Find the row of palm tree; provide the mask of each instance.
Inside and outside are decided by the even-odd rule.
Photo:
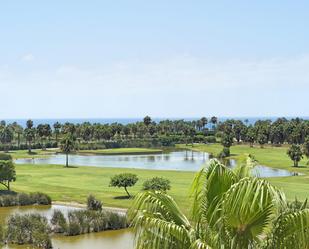
[[[215,159],[211,160],[208,166],[198,172],[192,185],[191,197],[193,204],[190,218],[185,215],[174,200],[168,194],[161,192],[144,192],[137,195],[130,213],[135,233],[135,249],[245,249],[261,248],[266,249],[300,249],[309,248],[309,212],[306,201],[301,205],[292,205],[288,203],[283,192],[270,184],[267,180],[254,177],[250,173],[256,163],[250,155],[246,160],[234,169],[228,168]]]

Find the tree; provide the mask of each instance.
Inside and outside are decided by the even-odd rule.
[[[15,133],[16,135],[17,133],[17,144],[18,148],[20,147],[21,137],[21,136],[23,133],[23,127],[16,122],[14,122],[11,126],[13,130]]]
[[[264,145],[265,144],[268,142],[268,139],[265,133],[261,132],[260,132],[257,137],[257,141],[260,145],[262,149]]]
[[[303,145],[303,152],[305,156],[309,159],[309,136],[307,136]]]
[[[42,150],[46,150],[46,146],[45,144],[46,138],[51,136],[51,128],[49,124],[39,124],[37,127],[37,131],[39,136],[41,139],[41,144]]]
[[[143,190],[161,191],[165,192],[171,188],[169,180],[161,177],[156,177],[149,179],[144,182],[143,185]]]
[[[232,146],[233,142],[233,135],[230,133],[224,133],[222,137],[221,143],[224,147],[228,148]]]
[[[206,117],[202,117],[201,120],[202,127],[205,128],[206,124],[207,126],[208,121]]]
[[[294,163],[294,167],[298,167],[299,160],[300,161],[303,157],[303,155],[302,150],[300,145],[292,144],[290,148],[288,149],[287,154]]]
[[[296,249],[308,248],[309,244],[308,230],[309,226],[309,210],[303,207],[295,208],[290,208],[283,193],[264,179],[251,177],[250,172],[254,165],[252,159],[248,158],[246,162],[238,166],[233,170],[226,167],[218,161],[214,159],[210,161],[209,165],[198,172],[193,183],[192,190],[193,203],[191,219],[186,217],[171,196],[163,192],[146,191],[138,194],[135,199],[134,204],[129,213],[135,233],[136,248],[161,249],[207,249],[214,248],[249,249],[298,248]]]
[[[123,174],[119,174],[112,177],[110,182],[110,186],[115,187],[123,187],[125,190],[129,198],[131,197],[131,196],[126,188],[134,186],[138,180],[138,179],[137,175],[129,173],[121,173]]]
[[[56,142],[58,146],[58,137],[60,132],[61,126],[61,125],[58,121],[54,123],[53,126],[56,139]]]
[[[210,121],[213,125],[214,126],[217,124],[218,120],[218,118],[214,116],[212,117],[211,117]]]
[[[30,127],[32,128],[27,127],[24,131],[24,135],[28,144],[28,153],[31,153],[31,146],[33,139],[34,141],[35,135],[35,128]]]
[[[12,142],[13,138],[13,132],[11,128],[7,126],[6,126],[0,130],[0,139],[1,143],[3,143],[5,145],[4,150],[6,152],[10,149],[8,148],[10,143]]]
[[[71,152],[76,150],[76,140],[75,136],[69,133],[68,134],[64,134],[66,135],[62,138],[60,146],[61,151],[66,154],[66,167],[70,166],[69,165],[68,161],[68,157]]]
[[[247,130],[246,138],[246,142],[249,142],[251,148],[252,146],[253,148],[253,145],[256,139],[256,133],[255,128],[250,125]]]
[[[13,160],[0,160],[0,184],[4,185],[7,189],[8,190],[10,190],[10,182],[15,181],[16,179],[16,173],[14,163],[11,161]]]
[[[143,121],[146,126],[150,125],[152,121],[151,118],[152,117],[146,116],[145,116],[143,120]]]

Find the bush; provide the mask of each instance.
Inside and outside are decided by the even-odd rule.
[[[230,156],[230,149],[228,147],[224,147],[222,151],[219,153],[218,158],[225,158]]]
[[[11,206],[17,206],[32,205],[36,204],[41,205],[50,205],[51,203],[51,199],[48,195],[41,193],[33,193],[29,195],[25,193],[21,193],[17,194],[9,194],[0,196],[0,206],[4,207]]]
[[[51,221],[50,220],[52,227],[53,225],[52,230],[56,233],[62,233],[66,232],[68,228],[67,226],[67,222],[65,218],[63,213],[59,210],[54,210],[54,212],[52,216]]]
[[[7,232],[6,239],[9,243],[20,244],[32,244],[37,247],[44,248],[48,249],[52,247],[51,241],[49,236],[50,230],[47,219],[41,215],[35,214],[28,214],[24,215],[16,214],[9,217],[7,224]]]
[[[4,235],[5,233],[4,228],[1,224],[0,227],[0,245],[4,243]]]
[[[71,236],[88,233],[93,232],[97,232],[107,230],[113,230],[118,229],[127,228],[128,226],[127,220],[125,215],[114,212],[99,211],[87,210],[75,210],[68,213],[67,228],[65,235]]]
[[[206,136],[205,138],[205,142],[208,143],[216,143],[216,137],[214,136]]]
[[[30,194],[30,198],[31,198],[33,203],[35,204],[42,205],[51,205],[51,198],[47,195],[43,193],[38,192],[36,193],[32,193]]]
[[[29,205],[33,204],[32,200],[29,195],[24,193],[19,193],[21,194],[18,194],[17,198],[18,200],[18,204],[21,206]]]
[[[89,195],[87,199],[87,206],[88,210],[93,210],[97,211],[98,210],[102,210],[102,202],[96,199],[93,195]]]
[[[170,190],[171,186],[170,185],[170,181],[167,179],[159,177],[154,177],[154,178],[147,180],[143,183],[143,190],[161,191],[167,192],[165,191]]]
[[[0,153],[0,160],[8,160],[6,161],[11,160],[12,160],[12,156],[9,154],[4,153]]]

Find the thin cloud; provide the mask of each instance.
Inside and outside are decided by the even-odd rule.
[[[34,60],[35,58],[33,54],[31,53],[27,53],[29,54],[26,54],[21,57],[21,61],[29,62]]]

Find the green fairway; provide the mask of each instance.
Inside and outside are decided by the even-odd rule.
[[[306,166],[307,158],[304,158],[300,163],[298,168],[292,167],[293,163],[287,155],[286,152],[288,147],[284,146],[282,147],[270,147],[260,148],[259,146],[251,147],[247,145],[236,145],[231,147],[231,157],[238,159],[242,158],[246,154],[252,154],[258,160],[261,165],[269,166],[273,168],[278,168],[300,173],[305,175],[289,177],[267,178],[270,182],[282,189],[283,189],[287,196],[291,200],[296,197],[303,200],[309,197],[309,166]],[[222,145],[218,144],[202,144],[196,145],[196,144],[192,146],[190,145],[177,145],[177,147],[182,148],[191,149],[199,151],[203,151],[211,153],[217,155],[222,149]]]
[[[120,198],[126,195],[124,189],[112,187],[108,187],[111,176],[124,172],[138,174],[139,180],[135,186],[128,189],[134,195],[142,190],[142,183],[147,179],[157,176],[161,176],[170,180],[172,188],[169,192],[177,201],[183,209],[188,209],[190,205],[188,198],[189,188],[193,179],[194,173],[190,172],[164,171],[150,170],[125,169],[109,168],[87,167],[66,168],[62,165],[16,165],[17,177],[16,182],[12,183],[12,190],[19,192],[33,192],[40,191],[50,195],[54,201],[78,202],[85,203],[88,195],[92,193],[98,198],[102,200],[105,206],[126,207],[130,207],[132,200]]]
[[[95,195],[104,202],[105,206],[126,207],[130,207],[132,200],[122,199],[120,197],[125,195],[124,189],[109,187],[110,177],[116,174],[127,172],[137,174],[139,178],[138,184],[129,190],[133,195],[141,191],[143,182],[147,179],[157,176],[166,177],[171,181],[172,190],[168,192],[176,199],[182,209],[187,210],[190,206],[188,199],[189,189],[195,173],[189,172],[146,170],[110,168],[87,167],[66,168],[61,165],[16,165],[17,176],[17,180],[12,184],[13,190],[20,192],[31,192],[40,191],[48,194],[56,201],[76,202],[85,203],[86,197],[91,193]],[[309,196],[309,167],[305,167],[306,160],[302,160],[299,168],[292,167],[292,162],[286,154],[287,147],[267,147],[262,149],[258,147],[251,148],[246,145],[236,145],[231,147],[232,158],[239,159],[246,154],[252,154],[263,165],[300,172],[305,175],[290,177],[268,178],[271,183],[283,189],[290,200],[294,199],[296,195],[301,201]],[[151,153],[157,153],[161,150],[133,148],[126,149],[97,150],[93,152],[110,154]],[[192,146],[178,145],[177,147],[209,152],[215,155],[222,149],[222,145],[217,144],[211,145],[196,145]],[[48,156],[53,150],[44,151],[40,150],[34,150],[34,157]],[[23,157],[28,155],[26,151],[17,151],[12,153],[15,158]],[[87,153],[94,151],[88,151]]]
[[[9,151],[9,153],[14,159],[27,158],[42,158],[47,157],[53,154],[59,150],[56,148],[54,149],[49,149],[45,150],[39,149],[34,149],[30,152],[32,153],[28,153],[28,150],[19,150]]]

